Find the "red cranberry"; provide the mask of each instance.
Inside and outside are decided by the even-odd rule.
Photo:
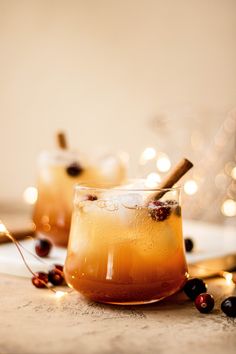
[[[171,212],[171,207],[166,205],[166,203],[159,201],[152,201],[151,203],[150,201],[148,208],[149,208],[149,212],[153,220],[158,221],[163,221],[167,218],[168,218]]]
[[[184,241],[185,243],[185,248],[186,252],[191,252],[193,250],[194,244],[192,240],[193,239],[187,238],[186,237]]]
[[[40,257],[45,257],[49,254],[52,247],[52,245],[50,241],[46,239],[37,239],[35,245],[35,250],[36,254]]]
[[[31,278],[33,285],[38,288],[45,288],[47,283],[48,283],[48,275],[44,272],[38,272],[34,274],[36,275]]]
[[[66,168],[66,171],[68,175],[72,177],[76,177],[82,173],[83,172],[83,168],[76,162],[73,163]]]
[[[48,276],[48,278],[49,282],[56,286],[59,285],[61,285],[64,281],[63,267],[60,265],[55,265],[53,269],[49,271]]]
[[[196,278],[192,278],[187,281],[183,289],[185,293],[191,300],[195,300],[195,299],[199,294],[204,293],[207,291],[207,286],[202,279]]]
[[[166,199],[165,204],[172,206],[177,206],[178,204],[176,200],[167,200]]]
[[[63,266],[58,264],[55,264],[54,267],[55,268],[62,272],[63,274]]]
[[[95,195],[87,194],[89,195],[85,195],[84,198],[85,201],[94,201],[98,199],[96,195]]]
[[[211,312],[214,307],[215,302],[213,296],[207,293],[200,293],[195,299],[195,305],[198,310],[202,313],[207,313]]]
[[[221,309],[227,316],[232,317],[236,317],[236,296],[231,296],[227,298],[221,303]]]

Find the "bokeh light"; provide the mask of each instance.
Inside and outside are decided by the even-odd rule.
[[[140,163],[143,164],[144,164],[148,161],[154,159],[156,155],[156,151],[155,148],[151,147],[146,147],[148,148],[145,148],[141,155],[140,159]]]
[[[29,204],[33,205],[37,201],[38,193],[37,189],[34,187],[31,186],[26,188],[23,194],[23,198],[26,203]]]
[[[231,173],[231,177],[235,180],[236,180],[236,166],[232,169]]]
[[[197,181],[191,180],[189,180],[185,182],[184,186],[184,190],[186,194],[191,195],[195,194],[198,190],[198,186],[196,182]]]
[[[161,172],[165,172],[169,171],[169,170],[171,166],[171,162],[169,158],[166,154],[162,153],[160,153],[157,159],[156,164],[157,169]]]
[[[159,183],[161,182],[161,178],[159,174],[155,172],[153,172],[149,174],[148,175],[146,179],[145,184],[147,188],[154,188],[158,187]]]
[[[222,205],[221,210],[222,214],[228,217],[231,217],[236,216],[236,203],[235,201],[231,199],[228,199],[224,201]]]

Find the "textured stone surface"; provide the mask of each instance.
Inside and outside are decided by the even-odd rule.
[[[216,307],[212,314],[206,315],[200,314],[189,300],[182,293],[162,302],[146,306],[124,307],[102,305],[86,301],[75,292],[57,300],[54,295],[47,290],[34,288],[27,279],[0,275],[0,354],[67,354],[71,353],[92,354],[112,354],[127,353],[132,354],[161,353],[212,353],[216,354],[225,352],[235,354],[236,342],[236,319],[227,318],[219,309],[220,301],[226,296],[235,292],[234,286],[227,286],[224,279],[216,279],[209,281],[209,291],[215,295],[216,300]]]

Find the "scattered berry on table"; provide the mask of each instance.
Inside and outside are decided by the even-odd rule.
[[[44,272],[38,272],[34,274],[36,275],[31,278],[33,285],[38,288],[45,288],[47,283],[48,283],[48,275]]]
[[[46,239],[37,239],[35,245],[35,250],[36,254],[40,257],[44,257],[48,256],[52,247],[52,245],[50,241]]]
[[[58,264],[55,264],[54,267],[55,268],[62,272],[63,274],[63,266]]]
[[[194,246],[193,240],[190,238],[186,238],[184,239],[185,247],[186,252],[191,252],[193,250]]]
[[[50,270],[48,274],[48,278],[49,282],[56,286],[61,285],[63,284],[64,280],[63,272],[62,271],[55,267],[54,269]]]
[[[183,289],[185,293],[191,300],[195,300],[195,299],[199,294],[204,293],[207,291],[207,286],[202,279],[196,278],[192,278],[187,281]]]
[[[213,296],[208,293],[200,293],[195,299],[195,305],[198,310],[202,313],[208,313],[212,311],[214,307],[215,302]]]
[[[221,303],[221,309],[227,316],[232,317],[236,317],[236,296],[231,296],[227,298]]]

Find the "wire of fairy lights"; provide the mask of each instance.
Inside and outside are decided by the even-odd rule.
[[[46,263],[37,256],[30,251],[25,248],[25,247],[21,245],[21,243],[17,241],[14,237],[9,231],[0,219],[0,236],[5,236],[7,237],[13,242],[17,249],[22,259],[25,266],[28,270],[33,276],[37,277],[37,274],[32,270],[28,264],[22,251],[22,249],[23,249],[32,255],[39,261],[42,263]],[[49,291],[53,292],[56,298],[60,298],[70,293],[71,293],[72,290],[68,291],[58,291],[56,290],[41,279],[39,279],[40,283],[41,281]]]

